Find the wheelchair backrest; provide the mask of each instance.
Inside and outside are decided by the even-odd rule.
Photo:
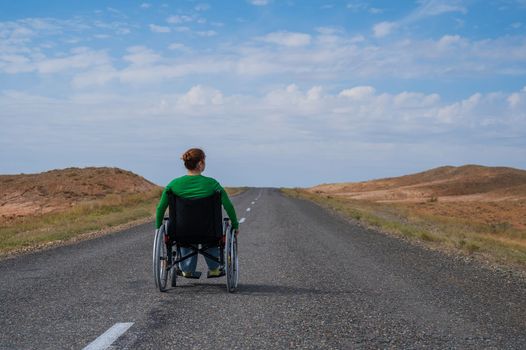
[[[169,209],[169,215],[168,232],[170,237],[180,244],[209,244],[218,242],[222,235],[222,221],[221,194],[219,191],[208,197],[193,199],[183,198],[176,195],[171,192],[167,192]]]

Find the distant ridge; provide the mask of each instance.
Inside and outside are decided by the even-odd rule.
[[[439,197],[443,200],[474,200],[481,201],[517,200],[526,198],[526,170],[504,167],[490,167],[478,165],[465,165],[460,167],[450,166],[445,166],[409,175],[352,183],[323,184],[309,189],[311,191],[342,195],[353,198],[387,202],[408,201],[419,201]]]
[[[74,168],[58,169],[36,174],[6,175],[0,175],[0,219],[6,219],[21,216],[40,214],[61,210],[75,205],[81,202],[91,201],[104,198],[108,196],[130,195],[150,192],[160,187],[140,176],[129,171],[117,168],[101,167],[88,167],[86,168]]]

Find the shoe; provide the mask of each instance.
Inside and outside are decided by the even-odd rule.
[[[225,274],[224,270],[221,268],[215,268],[217,269],[209,270],[207,274],[207,278],[215,278],[224,276]]]
[[[186,272],[182,271],[181,274],[183,277],[193,279],[199,279],[201,275],[201,272],[196,271],[194,272]]]

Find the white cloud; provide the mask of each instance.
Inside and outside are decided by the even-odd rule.
[[[28,58],[22,55],[12,54],[0,54],[0,71],[10,74],[14,74],[26,72],[30,72],[34,70],[34,66]]]
[[[366,98],[375,94],[376,90],[371,86],[358,86],[360,87],[356,87],[349,89],[342,90],[339,94],[339,96],[344,97],[348,97],[356,100],[360,100]]]
[[[388,22],[384,21],[376,24],[373,26],[373,30],[374,36],[379,38],[384,37],[390,34],[397,26],[397,24],[393,22]]]
[[[117,78],[119,74],[117,70],[110,65],[102,65],[96,67],[88,72],[84,72],[76,74],[73,79],[72,83],[75,88],[98,87],[102,86],[113,80]]]
[[[193,8],[197,11],[206,11],[210,9],[210,5],[205,3],[202,3],[197,5]]]
[[[309,45],[311,41],[311,37],[309,34],[292,32],[281,31],[279,32],[272,32],[261,38],[261,40],[270,43],[291,47],[297,47]]]
[[[438,47],[443,48],[447,48],[451,46],[462,42],[462,38],[458,35],[444,35],[444,36],[440,38],[437,44]]]
[[[169,17],[168,17],[166,21],[171,24],[180,24],[192,22],[194,19],[193,17],[184,15],[174,15]]]
[[[414,21],[451,12],[466,13],[467,11],[466,7],[463,5],[463,1],[457,0],[422,0],[418,1],[420,6],[411,13],[404,21]]]
[[[526,135],[526,108],[518,106],[510,107],[509,97],[526,92],[475,94],[468,98],[444,103],[438,95],[412,91],[393,93],[378,92],[371,86],[350,86],[340,92],[332,92],[321,86],[302,87],[291,84],[260,95],[230,95],[212,87],[197,84],[182,93],[145,91],[128,95],[116,95],[99,92],[86,92],[56,99],[11,91],[0,91],[2,127],[0,131],[0,145],[4,150],[0,164],[8,164],[6,157],[13,152],[19,158],[27,151],[35,158],[58,152],[66,162],[76,159],[88,149],[94,161],[110,163],[130,157],[132,167],[149,159],[153,165],[160,160],[150,158],[167,147],[182,149],[195,144],[202,145],[210,154],[209,172],[224,171],[226,176],[233,166],[242,170],[244,175],[237,179],[241,184],[268,184],[265,179],[286,165],[298,171],[289,181],[300,178],[308,182],[334,181],[330,174],[320,170],[315,161],[322,158],[334,165],[330,170],[348,178],[354,169],[370,166],[371,162],[395,166],[401,162],[418,163],[420,167],[447,162],[474,163],[523,164]],[[285,180],[281,175],[272,185],[281,186]],[[100,122],[113,131],[101,133]],[[136,134],[139,129],[142,142],[128,136]],[[141,174],[149,177],[150,162]],[[230,165],[223,170],[220,165],[226,162]],[[75,143],[71,144],[71,135],[75,135]],[[56,127],[48,128],[51,121]],[[355,99],[347,95],[364,97]],[[158,168],[150,174],[161,172]],[[67,148],[67,154],[59,152]],[[25,143],[17,142],[23,137]]]
[[[205,37],[209,37],[216,36],[217,34],[217,32],[212,30],[207,30],[209,31],[198,31],[195,33],[199,36]]]
[[[58,58],[44,59],[35,63],[36,69],[39,73],[48,74],[55,73],[69,70],[90,68],[90,67],[108,64],[110,62],[110,58],[105,51],[94,51],[88,48],[82,47],[71,49],[71,55]]]
[[[127,49],[128,54],[123,57],[124,60],[129,62],[134,65],[149,65],[153,63],[157,62],[161,59],[160,55],[147,48],[143,46],[135,46]]]
[[[171,29],[169,27],[156,25],[154,24],[150,24],[149,27],[152,32],[159,33],[167,33],[171,32]]]
[[[319,33],[323,35],[332,35],[339,34],[343,33],[343,29],[338,27],[317,27],[316,30]]]
[[[446,35],[436,40],[392,40],[380,46],[372,44],[363,37],[348,36],[344,34],[336,35],[296,36],[292,33],[275,32],[263,37],[257,37],[243,45],[233,46],[226,45],[212,52],[200,51],[198,57],[167,52],[162,58],[155,52],[155,60],[147,61],[140,70],[135,67],[117,68],[119,81],[136,83],[168,80],[191,75],[201,72],[215,75],[218,79],[244,77],[254,79],[259,76],[291,80],[300,79],[305,81],[306,77],[315,84],[345,77],[354,77],[367,79],[378,78],[395,78],[410,79],[423,77],[442,79],[449,77],[509,75],[526,74],[523,63],[526,59],[526,51],[521,37],[510,37],[477,41],[471,41],[457,35]],[[10,57],[0,54],[0,71],[12,73],[35,70],[35,59],[25,54],[17,54]],[[173,51],[193,52],[181,43],[176,43],[168,47]],[[276,43],[277,45],[257,45],[258,41]],[[150,58],[152,53],[140,52]],[[213,35],[206,32],[201,35]],[[105,79],[99,80],[94,81],[109,81]],[[124,58],[128,62],[133,62]]]
[[[369,8],[368,12],[375,15],[378,14],[380,14],[384,12],[384,9],[376,8],[372,8],[374,7],[370,8]]]
[[[202,85],[198,85],[193,87],[185,94],[181,96],[178,100],[178,104],[184,106],[186,105],[191,107],[194,106],[219,105],[223,103],[223,96],[221,92],[215,89],[201,86]]]
[[[442,107],[438,111],[437,116],[439,120],[446,123],[450,123],[459,122],[464,119],[468,119],[470,115],[472,115],[473,110],[480,104],[482,97],[481,93],[476,93],[471,96],[467,99]]]
[[[191,29],[189,27],[185,26],[178,26],[173,29],[177,32],[183,33],[187,32],[191,32]]]
[[[177,50],[185,52],[190,52],[191,50],[190,48],[185,45],[181,43],[173,43],[168,46],[168,48],[171,50]]]
[[[521,91],[513,93],[508,96],[507,101],[510,107],[510,108],[517,109],[522,108],[524,112],[525,110],[526,112],[526,85]]]
[[[458,13],[468,13],[466,8],[461,0],[419,0],[418,2],[419,6],[408,15],[397,21],[386,21],[378,23],[373,26],[373,32],[376,37],[384,37],[388,35],[397,28],[419,21],[423,20],[429,17],[441,15],[445,13],[457,12]]]
[[[139,6],[142,8],[147,9],[151,7],[152,5],[149,3],[143,3]]]
[[[259,6],[265,6],[269,4],[270,2],[270,0],[249,0],[249,1],[252,5]]]

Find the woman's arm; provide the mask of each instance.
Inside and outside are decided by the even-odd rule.
[[[226,211],[232,223],[232,227],[237,230],[239,228],[239,224],[235,210],[225,190],[221,187],[220,189],[221,193],[221,200],[222,204]]]
[[[161,198],[156,210],[156,229],[160,228],[163,222],[164,214],[168,205],[168,200],[166,192],[167,192],[168,187],[167,187],[163,190]]]

